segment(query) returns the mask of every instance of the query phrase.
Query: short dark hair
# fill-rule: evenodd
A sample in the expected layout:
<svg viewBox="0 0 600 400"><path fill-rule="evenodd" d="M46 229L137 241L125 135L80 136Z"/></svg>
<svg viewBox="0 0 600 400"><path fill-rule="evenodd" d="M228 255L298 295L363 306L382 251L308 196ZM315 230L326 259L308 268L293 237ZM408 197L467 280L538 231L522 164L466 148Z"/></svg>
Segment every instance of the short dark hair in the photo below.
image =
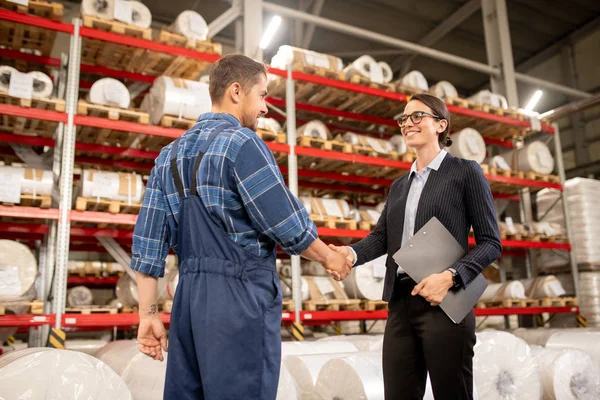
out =
<svg viewBox="0 0 600 400"><path fill-rule="evenodd" d="M231 54L223 57L214 64L210 73L209 80L209 91L212 103L220 103L223 98L228 87L235 82L239 83L245 92L249 91L258 81L258 77L262 74L267 75L267 70L265 65L241 54Z"/></svg>
<svg viewBox="0 0 600 400"><path fill-rule="evenodd" d="M428 94L420 93L415 95L411 96L409 102L415 100L420 101L431 109L435 115L447 121L447 127L443 132L439 134L438 139L439 143L441 147L448 147L452 145L452 140L449 135L450 129L450 114L445 104L442 100L435 96Z"/></svg>

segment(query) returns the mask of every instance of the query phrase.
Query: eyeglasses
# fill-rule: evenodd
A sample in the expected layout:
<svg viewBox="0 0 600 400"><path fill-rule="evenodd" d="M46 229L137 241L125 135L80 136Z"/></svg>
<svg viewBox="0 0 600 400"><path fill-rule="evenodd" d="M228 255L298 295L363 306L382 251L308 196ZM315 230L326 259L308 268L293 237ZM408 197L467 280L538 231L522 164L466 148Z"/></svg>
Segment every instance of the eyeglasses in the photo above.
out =
<svg viewBox="0 0 600 400"><path fill-rule="evenodd" d="M440 121L441 117L422 111L417 111L407 115L406 114L402 114L397 118L397 122L400 127L403 128L408 120L410 118L413 123L415 124L419 124L425 116L428 116L436 119Z"/></svg>

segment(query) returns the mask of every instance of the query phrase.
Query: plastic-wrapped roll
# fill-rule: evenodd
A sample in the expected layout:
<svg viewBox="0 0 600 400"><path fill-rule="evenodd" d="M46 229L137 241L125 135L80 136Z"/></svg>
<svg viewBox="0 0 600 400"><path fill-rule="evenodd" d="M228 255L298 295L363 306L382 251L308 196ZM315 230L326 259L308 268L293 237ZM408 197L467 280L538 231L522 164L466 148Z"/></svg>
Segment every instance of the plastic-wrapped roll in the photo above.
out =
<svg viewBox="0 0 600 400"><path fill-rule="evenodd" d="M145 188L141 176L135 173L127 173L100 171L88 169L84 170L82 188L82 196L90 198L102 198L119 201L141 202L143 198Z"/></svg>
<svg viewBox="0 0 600 400"><path fill-rule="evenodd" d="M0 239L0 301L17 301L23 299L27 294L34 284L37 273L37 261L30 249L26 246L18 242L9 240Z"/></svg>
<svg viewBox="0 0 600 400"><path fill-rule="evenodd" d="M272 132L276 134L282 131L282 128L278 121L272 118L259 117L258 122L258 128L266 130Z"/></svg>
<svg viewBox="0 0 600 400"><path fill-rule="evenodd" d="M86 15L93 16L104 19L108 20L112 20L114 17L114 0L82 0L81 5L80 11L82 15Z"/></svg>
<svg viewBox="0 0 600 400"><path fill-rule="evenodd" d="M383 77L383 81L384 83L388 83L392 81L393 79L393 72L389 64L385 62L381 61L382 62L378 62L378 63L381 68Z"/></svg>
<svg viewBox="0 0 600 400"><path fill-rule="evenodd" d="M474 348L475 355L473 361L474 382L481 399L492 400L502 400L506 399L517 400L539 399L542 393L540 373L529 347L524 341L509 333L499 331L477 332L477 342Z"/></svg>
<svg viewBox="0 0 600 400"><path fill-rule="evenodd" d="M299 64L305 66L310 66L322 68L335 72L340 72L343 68L343 62L341 58L304 49L302 49L286 45L284 45L279 47L277 54L271 59L271 67L282 69L287 69L289 64Z"/></svg>
<svg viewBox="0 0 600 400"><path fill-rule="evenodd" d="M150 94L149 93L145 95L140 105L140 110L147 112L151 115L152 113L152 98Z"/></svg>
<svg viewBox="0 0 600 400"><path fill-rule="evenodd" d="M93 295L90 289L84 286L76 286L76 287L69 289L67 297L67 304L71 307L89 306L93 304Z"/></svg>
<svg viewBox="0 0 600 400"><path fill-rule="evenodd" d="M352 269L351 273L344 282L344 287L346 292L350 298L372 300L381 300L383 291L387 254L372 261Z"/></svg>
<svg viewBox="0 0 600 400"><path fill-rule="evenodd" d="M427 81L423 74L419 71L412 71L402 77L400 81L401 85L407 86L425 91L427 91L429 88Z"/></svg>
<svg viewBox="0 0 600 400"><path fill-rule="evenodd" d="M408 152L408 147L404 138L401 134L395 134L390 138L389 142L395 147L395 151L397 151L398 155L403 155Z"/></svg>
<svg viewBox="0 0 600 400"><path fill-rule="evenodd" d="M368 55L363 55L358 58L349 65L343 70L347 78L355 74L358 74L369 79L375 83L383 83L383 73L382 68L377 62L374 58Z"/></svg>
<svg viewBox="0 0 600 400"><path fill-rule="evenodd" d="M448 149L448 151L452 156L469 160L474 160L481 164L486 159L486 146L483 138L479 132L472 128L465 128L452 136L453 144Z"/></svg>
<svg viewBox="0 0 600 400"><path fill-rule="evenodd" d="M349 143L362 146L369 147L374 151L381 154L387 154L395 150L394 146L391 142L387 140L379 139L364 135L359 135L355 133L351 132L347 132L342 135L342 140Z"/></svg>
<svg viewBox="0 0 600 400"><path fill-rule="evenodd" d="M121 82L112 78L103 78L95 81L90 90L88 96L88 100L92 103L107 106L114 106L126 109L130 106L130 93L126 86Z"/></svg>
<svg viewBox="0 0 600 400"><path fill-rule="evenodd" d="M491 92L487 90L483 90L472 96L468 99L477 103L489 105L496 107L507 109L508 105L507 101L505 97L499 94Z"/></svg>
<svg viewBox="0 0 600 400"><path fill-rule="evenodd" d="M495 157L488 158L485 162L491 166L491 167L498 168L502 170L511 170L510 164L501 156L493 156Z"/></svg>
<svg viewBox="0 0 600 400"><path fill-rule="evenodd" d="M277 392L276 400L303 400L301 394L300 389L294 378L290 373L284 363L282 362L280 366L280 373Z"/></svg>
<svg viewBox="0 0 600 400"><path fill-rule="evenodd" d="M46 98L51 96L54 89L54 85L53 82L49 76L42 72L36 71L32 71L27 74L33 76L33 86L32 97L37 98Z"/></svg>
<svg viewBox="0 0 600 400"><path fill-rule="evenodd" d="M150 92L152 98L151 113L151 122L156 125L164 115L176 116L180 118L196 119L202 114L211 111L212 104L209 96L208 84L177 78L162 76L155 80Z"/></svg>
<svg viewBox="0 0 600 400"><path fill-rule="evenodd" d="M95 356L113 369L123 380L133 395L133 400L162 400L163 398L168 353L162 352L165 359L163 362L157 362L139 351L137 342L134 340L124 340L111 342L98 351Z"/></svg>
<svg viewBox="0 0 600 400"><path fill-rule="evenodd" d="M600 332L600 329L596 328L574 328L570 329L562 328L533 328L529 329L525 328L519 328L512 331L512 334L522 339L530 345L545 346L549 339L556 333L563 333L567 334L569 333L596 332Z"/></svg>
<svg viewBox="0 0 600 400"><path fill-rule="evenodd" d="M300 199L309 214L318 215L322 218L326 216L348 219L350 215L350 207L347 201L338 199L329 199L313 197L301 197Z"/></svg>
<svg viewBox="0 0 600 400"><path fill-rule="evenodd" d="M517 167L515 169L527 172L531 171L541 174L551 174L554 169L554 159L547 145L540 141L534 141L520 149L512 150L501 155L508 164ZM515 157L515 151L517 152Z"/></svg>
<svg viewBox="0 0 600 400"><path fill-rule="evenodd" d="M600 399L600 370L594 362L590 355L579 350L566 349L562 350L549 349L538 346L532 346L532 354L536 360L540 368L543 390L543 400L565 400Z"/></svg>
<svg viewBox="0 0 600 400"><path fill-rule="evenodd" d="M342 353L354 353L358 351L355 345L348 341L324 342L320 341L304 342L282 342L282 358L286 356L295 355L319 354Z"/></svg>
<svg viewBox="0 0 600 400"><path fill-rule="evenodd" d="M304 136L313 138L317 138L327 140L331 138L331 134L329 130L326 125L322 122L317 120L312 120L301 126L297 130L297 136Z"/></svg>
<svg viewBox="0 0 600 400"><path fill-rule="evenodd" d="M593 358L596 364L600 366L600 346L597 344L600 343L600 331L588 331L571 330L567 331L557 332L549 338L546 344L546 348L561 349L569 348L581 350L590 354Z"/></svg>
<svg viewBox="0 0 600 400"><path fill-rule="evenodd" d="M383 347L383 335L338 335L334 336L331 336L320 339L319 342L336 342L343 341L352 343L360 352L375 351L381 352Z"/></svg>
<svg viewBox="0 0 600 400"><path fill-rule="evenodd" d="M0 67L0 87L2 90L7 92L9 88L11 76L14 72L19 72L14 68L10 66L2 65Z"/></svg>
<svg viewBox="0 0 600 400"><path fill-rule="evenodd" d="M0 166L0 176L19 176L21 183L21 194L46 195L52 195L53 179L52 171L45 171L36 169L7 166Z"/></svg>
<svg viewBox="0 0 600 400"><path fill-rule="evenodd" d="M445 81L441 81L430 87L430 91L438 98L443 99L450 97L458 97L458 93L455 87L449 82Z"/></svg>
<svg viewBox="0 0 600 400"><path fill-rule="evenodd" d="M120 377L107 365L101 361L87 354L74 351L45 348L32 348L12 352L0 358L0 385L2 398L9 399L79 399L110 400L131 400L132 396L130 390ZM149 373L145 369L142 373Z"/></svg>
<svg viewBox="0 0 600 400"><path fill-rule="evenodd" d="M511 281L503 283L489 284L484 292L480 298L480 301L499 301L512 298L519 299L524 299L527 297L525 292L525 288L522 282L518 281Z"/></svg>
<svg viewBox="0 0 600 400"><path fill-rule="evenodd" d="M106 345L110 341L102 339L74 339L70 340L65 340L65 347L67 350L76 351L82 352L93 356L97 352Z"/></svg>
<svg viewBox="0 0 600 400"><path fill-rule="evenodd" d="M132 6L132 24L140 28L150 28L152 21L152 15L148 7L142 3L138 1L133 1L129 0Z"/></svg>
<svg viewBox="0 0 600 400"><path fill-rule="evenodd" d="M380 354L369 353L365 354L360 353L346 357L333 359L324 364L320 371L315 388L320 398L334 400L334 399L355 400L384 400L384 394L383 376L382 365L382 358Z"/></svg>
<svg viewBox="0 0 600 400"><path fill-rule="evenodd" d="M527 297L538 299L550 297L558 297L562 296L566 293L559 280L552 275L532 279L522 280L521 281L526 290Z"/></svg>
<svg viewBox="0 0 600 400"><path fill-rule="evenodd" d="M187 10L179 14L174 23L169 27L175 32L183 35L189 39L196 40L201 40L203 41L207 39L209 32L208 25L203 17L195 11Z"/></svg>

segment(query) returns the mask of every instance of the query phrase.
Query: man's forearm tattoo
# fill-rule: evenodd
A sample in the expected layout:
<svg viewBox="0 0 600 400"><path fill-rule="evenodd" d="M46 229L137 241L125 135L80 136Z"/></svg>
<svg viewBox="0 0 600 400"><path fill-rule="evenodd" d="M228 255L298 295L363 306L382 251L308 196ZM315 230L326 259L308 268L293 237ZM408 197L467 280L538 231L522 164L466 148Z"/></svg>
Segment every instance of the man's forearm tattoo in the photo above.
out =
<svg viewBox="0 0 600 400"><path fill-rule="evenodd" d="M148 313L149 315L153 315L157 314L157 306L156 304L152 304L150 307L150 311Z"/></svg>

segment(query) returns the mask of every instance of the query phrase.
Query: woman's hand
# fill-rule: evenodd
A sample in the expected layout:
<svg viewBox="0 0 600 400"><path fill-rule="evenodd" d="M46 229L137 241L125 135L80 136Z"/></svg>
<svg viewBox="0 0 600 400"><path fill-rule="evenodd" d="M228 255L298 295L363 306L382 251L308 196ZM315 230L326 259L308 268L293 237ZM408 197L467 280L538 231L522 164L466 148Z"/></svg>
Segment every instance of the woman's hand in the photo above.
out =
<svg viewBox="0 0 600 400"><path fill-rule="evenodd" d="M438 306L444 299L448 291L453 285L453 274L449 271L445 271L438 274L433 274L427 277L417 284L411 293L413 296L420 295L426 299L432 306Z"/></svg>

